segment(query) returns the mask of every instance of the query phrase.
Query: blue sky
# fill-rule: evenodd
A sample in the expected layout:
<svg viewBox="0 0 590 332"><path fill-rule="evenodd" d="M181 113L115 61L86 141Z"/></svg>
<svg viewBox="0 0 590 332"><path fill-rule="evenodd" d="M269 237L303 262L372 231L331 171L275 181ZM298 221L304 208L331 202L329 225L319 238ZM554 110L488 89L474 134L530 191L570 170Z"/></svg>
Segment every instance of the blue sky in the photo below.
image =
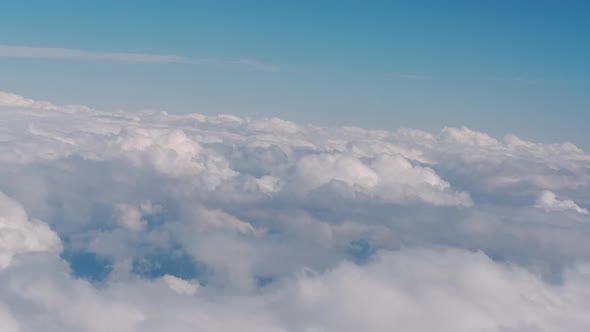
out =
<svg viewBox="0 0 590 332"><path fill-rule="evenodd" d="M0 15L0 89L57 103L79 103L103 109L159 109L174 113L196 112L206 114L229 113L241 116L275 116L304 123L359 126L384 129L407 127L437 131L445 126L466 126L498 136L508 133L543 142L571 141L590 151L586 122L590 121L589 73L590 46L588 42L590 3L583 1L155 1L6 1ZM123 61L127 53L146 55L148 61ZM53 48L67 49L57 57ZM155 55L173 55L169 58L148 58Z"/></svg>

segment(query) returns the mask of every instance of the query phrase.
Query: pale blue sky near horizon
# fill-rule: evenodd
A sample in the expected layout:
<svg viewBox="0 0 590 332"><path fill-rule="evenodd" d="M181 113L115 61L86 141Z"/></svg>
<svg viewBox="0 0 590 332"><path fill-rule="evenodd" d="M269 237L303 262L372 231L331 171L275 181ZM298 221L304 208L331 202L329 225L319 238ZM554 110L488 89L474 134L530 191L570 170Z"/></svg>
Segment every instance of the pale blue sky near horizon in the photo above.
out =
<svg viewBox="0 0 590 332"><path fill-rule="evenodd" d="M436 131L446 126L465 126L500 137L511 132L526 139L544 142L570 141L590 152L590 96L590 2L582 1L283 1L25 1L3 1L0 13L0 90L61 104L76 103L103 109L158 109L172 113L233 114L244 117L274 116L303 123L326 125L349 125L390 130L405 127Z"/></svg>

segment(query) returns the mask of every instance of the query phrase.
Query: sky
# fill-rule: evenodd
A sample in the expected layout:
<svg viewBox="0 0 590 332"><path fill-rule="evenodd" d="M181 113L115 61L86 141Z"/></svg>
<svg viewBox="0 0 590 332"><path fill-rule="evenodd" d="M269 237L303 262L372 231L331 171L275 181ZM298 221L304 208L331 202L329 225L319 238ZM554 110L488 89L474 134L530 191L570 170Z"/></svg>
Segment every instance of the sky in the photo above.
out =
<svg viewBox="0 0 590 332"><path fill-rule="evenodd" d="M437 131L445 127L465 126L501 137L511 132L541 142L570 141L588 150L590 145L585 125L590 119L589 70L590 47L586 40L590 26L588 2L584 1L177 1L106 1L4 1L0 16L0 86L3 90L34 98L66 104L83 104L106 110L121 109L129 110L156 109L172 113L233 114L252 117L273 116L304 123L357 126L391 130L406 127ZM67 49L56 54L54 48ZM129 58L127 53L140 54Z"/></svg>
<svg viewBox="0 0 590 332"><path fill-rule="evenodd" d="M0 8L0 332L222 332L245 331L276 332L441 331L474 332L590 332L590 164L588 120L588 9L584 2L512 1L267 1L81 1L5 1Z"/></svg>

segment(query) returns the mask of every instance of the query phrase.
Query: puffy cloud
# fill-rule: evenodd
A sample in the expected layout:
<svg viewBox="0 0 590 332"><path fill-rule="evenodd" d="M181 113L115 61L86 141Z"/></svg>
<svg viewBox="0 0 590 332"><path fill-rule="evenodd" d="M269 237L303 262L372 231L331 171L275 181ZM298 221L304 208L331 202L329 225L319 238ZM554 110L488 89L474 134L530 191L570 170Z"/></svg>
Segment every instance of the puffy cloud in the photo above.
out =
<svg viewBox="0 0 590 332"><path fill-rule="evenodd" d="M170 114L163 112L106 112L80 106L61 106L0 92L0 192L0 235L0 284L0 326L3 331L192 331L196 330L317 331L399 330L508 331L586 331L590 325L584 312L588 305L589 222L590 156L572 144L538 144L509 135L501 140L467 128L446 128L436 134L406 128L394 132L347 127L322 127L298 124L278 119L248 119L230 115Z"/></svg>
<svg viewBox="0 0 590 332"><path fill-rule="evenodd" d="M567 269L560 284L551 283L518 266L495 262L482 253L459 250L408 249L392 252L378 252L368 264L360 265L345 261L323 272L305 269L271 288L254 293L229 294L206 286L201 288L197 284L166 274L157 283L143 280L116 281L98 288L83 280L73 279L54 267L43 266L36 272L45 275L42 280L26 272L35 262L25 262L0 276L5 287L0 292L4 308L12 308L0 312L0 321L13 330L107 331L233 331L237 329L264 331L390 331L392 326L405 331L443 330L464 331L586 331L590 321L586 314L590 289L587 264Z"/></svg>
<svg viewBox="0 0 590 332"><path fill-rule="evenodd" d="M198 288L198 284L194 284L190 282L174 276L166 274L161 278L171 289L180 294L193 295L197 292Z"/></svg>
<svg viewBox="0 0 590 332"><path fill-rule="evenodd" d="M472 203L468 193L462 192L455 192L450 189L450 184L439 177L431 168L413 165L409 160L399 155L379 155L365 164L359 159L348 155L338 154L314 155L303 157L297 165L297 171L302 183L313 190L332 181L341 181L358 190L389 202L400 203L410 200L418 200L437 205L471 206Z"/></svg>
<svg viewBox="0 0 590 332"><path fill-rule="evenodd" d="M44 101L36 101L31 99L25 98L19 95L11 93L0 91L0 106L24 107L35 108L39 108L53 110L58 110L59 107L48 102Z"/></svg>
<svg viewBox="0 0 590 332"><path fill-rule="evenodd" d="M49 228L48 225L38 220L29 220L27 213L19 203L13 199L0 192L0 268L5 268L10 265L16 255L23 253L34 252L59 252L61 249L61 243L58 235Z"/></svg>
<svg viewBox="0 0 590 332"><path fill-rule="evenodd" d="M529 272L519 267L494 262L483 254L452 250L442 252L430 250L410 250L397 252L381 252L369 265L361 266L345 263L323 274L300 277L297 281L289 285L275 304L292 331L357 331L361 330L378 331L390 331L392 327L405 331L443 330L448 331L581 331L589 326L590 321L584 313L585 295L590 289L586 279L588 271L586 265L567 272L561 285L548 284Z"/></svg>
<svg viewBox="0 0 590 332"><path fill-rule="evenodd" d="M370 168L366 166L359 160L353 157L342 155L322 155L316 156L312 155L303 158L297 166L297 170L302 180L308 182L312 188L325 184L333 180L337 180L342 181L351 186L355 185L366 188L375 186L379 179L377 174Z"/></svg>
<svg viewBox="0 0 590 332"><path fill-rule="evenodd" d="M548 212L553 211L563 211L572 210L578 213L587 215L589 213L587 209L584 209L578 206L574 201L570 200L561 200L557 198L556 194L550 191L545 190L540 193L537 199L535 206L543 209Z"/></svg>
<svg viewBox="0 0 590 332"><path fill-rule="evenodd" d="M186 225L200 232L217 231L228 232L232 232L249 235L253 235L257 233L257 230L249 223L241 220L221 210L213 210L202 207L197 208L188 209L187 221Z"/></svg>
<svg viewBox="0 0 590 332"><path fill-rule="evenodd" d="M2 327L3 331L10 332L18 332L22 329L20 329L18 321L13 317L11 312L5 308L4 307L0 307L0 326Z"/></svg>
<svg viewBox="0 0 590 332"><path fill-rule="evenodd" d="M140 209L134 206L127 204L118 204L115 209L116 217L116 221L123 227L133 231L138 231L142 230L147 226L147 222L142 216Z"/></svg>

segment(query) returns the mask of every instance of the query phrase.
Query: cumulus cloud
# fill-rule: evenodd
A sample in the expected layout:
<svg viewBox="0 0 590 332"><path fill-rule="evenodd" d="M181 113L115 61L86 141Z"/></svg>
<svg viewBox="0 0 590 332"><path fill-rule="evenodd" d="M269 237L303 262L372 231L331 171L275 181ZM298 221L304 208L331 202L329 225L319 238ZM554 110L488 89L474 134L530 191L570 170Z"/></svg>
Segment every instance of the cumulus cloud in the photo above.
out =
<svg viewBox="0 0 590 332"><path fill-rule="evenodd" d="M27 213L19 203L13 199L0 192L0 268L5 268L11 264L15 256L22 253L35 252L59 252L61 249L61 243L58 235L49 228L48 225L38 220L29 220Z"/></svg>
<svg viewBox="0 0 590 332"><path fill-rule="evenodd" d="M180 294L189 295L194 295L197 291L198 285L194 284L190 282L174 276L166 274L161 278L171 289Z"/></svg>
<svg viewBox="0 0 590 332"><path fill-rule="evenodd" d="M583 313L584 295L589 285L583 280L587 275L587 267L569 271L562 285L551 285L519 267L494 262L483 254L452 250L443 252L428 250L403 250L399 252L381 252L369 265L361 266L345 263L323 274L302 277L288 286L275 305L284 310L282 318L290 324L290 330L303 331L315 330L322 331L390 331L393 326L402 331L425 331L434 330L457 331L522 331L535 330L554 331L583 330L590 322Z"/></svg>
<svg viewBox="0 0 590 332"><path fill-rule="evenodd" d="M100 111L84 106L61 106L0 91L0 249L0 326L3 331L236 331L387 331L393 327L406 331L442 330L463 331L587 331L590 324L586 317L590 252L588 215L590 179L590 156L571 143L539 144L510 135L500 139L466 128L446 128L435 134L407 128L394 131L303 125L275 118L251 119L230 115L172 114L161 112Z"/></svg>
<svg viewBox="0 0 590 332"><path fill-rule="evenodd" d="M42 108L52 110L58 110L59 107L48 102L44 101L38 101L26 98L16 94L0 91L0 106L26 107L33 108Z"/></svg>
<svg viewBox="0 0 590 332"><path fill-rule="evenodd" d="M251 294L202 293L198 285L170 275L163 276L160 283L141 280L118 281L99 288L83 280L76 280L59 271L41 269L45 279L36 278L26 273L26 263L0 276L6 286L0 292L3 302L16 301L25 305L14 305L10 312L0 306L0 321L13 330L108 331L233 331L237 329L264 331L390 331L392 326L405 331L445 330L462 331L586 331L590 320L586 314L590 287L588 280L588 266L582 265L569 269L560 284L553 284L518 266L495 262L482 253L457 250L416 249L377 253L368 264L362 265L344 262L324 272L304 269L272 288Z"/></svg>
<svg viewBox="0 0 590 332"><path fill-rule="evenodd" d="M438 205L470 206L472 203L468 193L464 192L456 192L450 189L450 184L443 180L430 168L412 165L409 160L400 155L379 155L365 163L355 157L343 154L333 154L329 155L313 155L305 157L298 163L297 170L302 183L306 184L309 188L314 189L334 181L341 181L351 187L389 202L402 202L415 199Z"/></svg>
<svg viewBox="0 0 590 332"><path fill-rule="evenodd" d="M126 204L118 204L115 209L116 219L119 224L123 227L133 231L139 231L145 228L147 224L147 222L143 217L141 212L139 208L132 205Z"/></svg>
<svg viewBox="0 0 590 332"><path fill-rule="evenodd" d="M578 213L587 215L589 213L587 209L584 209L578 206L574 201L566 199L562 200L558 199L555 193L546 190L541 192L537 198L536 207L544 209L546 211L563 211L572 210Z"/></svg>

